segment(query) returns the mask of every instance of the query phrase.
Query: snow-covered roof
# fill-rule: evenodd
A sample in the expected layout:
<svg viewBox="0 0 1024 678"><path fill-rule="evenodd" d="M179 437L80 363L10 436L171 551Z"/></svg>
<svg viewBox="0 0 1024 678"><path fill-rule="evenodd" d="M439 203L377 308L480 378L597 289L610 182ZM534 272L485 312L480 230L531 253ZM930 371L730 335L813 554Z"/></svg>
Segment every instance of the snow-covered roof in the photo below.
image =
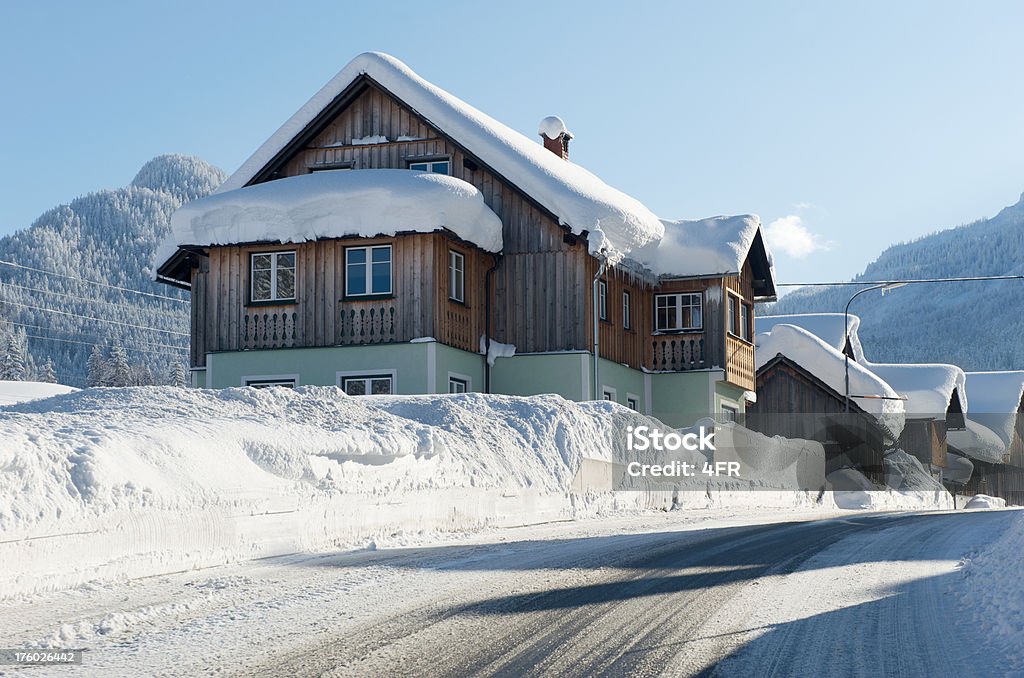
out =
<svg viewBox="0 0 1024 678"><path fill-rule="evenodd" d="M180 247L255 242L300 242L330 237L390 235L401 232L430 232L444 228L487 251L496 252L502 248L502 225L500 219L484 202L481 193L469 183L446 175L393 169L368 169L356 171L326 171L282 179L215 194L188 203L172 214L170 235L157 252L158 267Z"/></svg>
<svg viewBox="0 0 1024 678"><path fill-rule="evenodd" d="M947 432L947 441L949 446L972 458L993 463L1002 463L1007 450L1007 446L996 432L977 422L967 418L964 429L952 429Z"/></svg>
<svg viewBox="0 0 1024 678"><path fill-rule="evenodd" d="M0 406L9 405L52 397L78 391L73 387L59 384L29 381L0 381Z"/></svg>
<svg viewBox="0 0 1024 678"><path fill-rule="evenodd" d="M945 364L890 364L872 363L865 360L863 365L884 380L906 400L905 411L909 417L920 416L944 419L955 394L959 399L960 411L966 413L968 409L965 372L957 366Z"/></svg>
<svg viewBox="0 0 1024 678"><path fill-rule="evenodd" d="M240 188L251 180L344 91L362 75L367 75L481 160L521 189L553 214L575 234L587 233L590 252L596 255L604 252L614 264L631 250L663 237L664 227L656 216L639 201L609 186L587 170L548 151L537 141L517 132L420 77L402 62L387 54L369 52L357 56L274 133L218 190L225 192Z"/></svg>
<svg viewBox="0 0 1024 678"><path fill-rule="evenodd" d="M842 352L845 346L845 326L844 315L840 313L815 313L805 314L757 316L755 320L755 326L758 332L771 332L774 326L780 324L794 325L805 329L837 350ZM849 332L852 351L855 359L862 359L863 355L858 336L860 321L858 316L849 314Z"/></svg>
<svg viewBox="0 0 1024 678"><path fill-rule="evenodd" d="M1001 371L999 372L966 372L966 381L970 396L971 407L967 417L972 420L994 431L1008 449L1013 441L1018 411L1024 392L1024 371Z"/></svg>
<svg viewBox="0 0 1024 678"><path fill-rule="evenodd" d="M699 220L662 220L665 230L664 237L630 253L630 259L642 264L658 275L685 277L712 275L734 275L740 272L760 226L758 215L740 215L736 216L720 216Z"/></svg>
<svg viewBox="0 0 1024 678"><path fill-rule="evenodd" d="M845 394L845 373L846 361L843 353L806 329L793 325L780 323L773 326L771 332L759 332L755 337L756 369L760 368L779 355L785 356L822 381L839 394ZM850 394L858 396L875 396L870 398L857 398L853 401L863 410L878 417L884 426L897 438L902 430L904 405L893 388L870 370L854 361L849 361Z"/></svg>

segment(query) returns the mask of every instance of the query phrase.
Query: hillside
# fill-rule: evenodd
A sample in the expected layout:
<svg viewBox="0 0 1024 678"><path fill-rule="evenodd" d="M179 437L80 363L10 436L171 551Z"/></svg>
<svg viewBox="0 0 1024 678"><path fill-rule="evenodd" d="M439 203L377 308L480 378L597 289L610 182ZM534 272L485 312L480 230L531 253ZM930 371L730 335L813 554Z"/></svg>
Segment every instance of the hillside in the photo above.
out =
<svg viewBox="0 0 1024 678"><path fill-rule="evenodd" d="M152 282L149 268L156 245L168 232L170 215L183 203L212 192L225 178L225 173L199 159L178 155L162 155L146 163L127 187L93 193L46 211L29 227L0 239L0 342L0 354L12 342L27 349L25 378L42 377L48 360L58 382L76 386L86 386L88 357L95 345L106 351L116 344L123 348L136 383L167 381L173 364L185 361L188 329L187 294ZM144 292L138 295L115 287Z"/></svg>
<svg viewBox="0 0 1024 678"><path fill-rule="evenodd" d="M1024 368L1024 281L918 284L893 290L883 298L872 292L855 300L850 310L863 318L859 334L869 357L875 361L932 361L951 362L969 370ZM1024 274L1024 194L1019 202L1000 211L996 216L889 247L854 280L870 280ZM759 309L760 314L842 311L855 287L799 289L770 307Z"/></svg>

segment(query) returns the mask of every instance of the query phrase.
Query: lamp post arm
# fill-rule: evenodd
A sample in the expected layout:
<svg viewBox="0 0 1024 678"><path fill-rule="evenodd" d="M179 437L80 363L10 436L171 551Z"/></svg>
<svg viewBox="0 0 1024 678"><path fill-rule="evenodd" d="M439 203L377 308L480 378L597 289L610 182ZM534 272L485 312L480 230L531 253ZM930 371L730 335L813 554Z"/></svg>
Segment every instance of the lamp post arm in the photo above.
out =
<svg viewBox="0 0 1024 678"><path fill-rule="evenodd" d="M884 283L867 287L857 291L851 296L846 305L844 311L844 344L843 348L844 358L844 382L845 386L844 403L844 410L848 415L850 408L849 360L849 354L848 350L850 346L849 325L849 310L852 303L857 297L867 292L888 287L890 283Z"/></svg>

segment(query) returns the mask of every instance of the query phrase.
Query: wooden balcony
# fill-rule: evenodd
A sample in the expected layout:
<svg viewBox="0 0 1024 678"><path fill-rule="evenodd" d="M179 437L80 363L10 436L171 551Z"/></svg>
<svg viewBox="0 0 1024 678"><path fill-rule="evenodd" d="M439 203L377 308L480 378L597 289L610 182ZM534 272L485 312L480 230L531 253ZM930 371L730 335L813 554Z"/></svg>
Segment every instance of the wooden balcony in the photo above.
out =
<svg viewBox="0 0 1024 678"><path fill-rule="evenodd" d="M703 333L694 335L676 335L654 336L649 344L646 363L649 369L656 371L684 371L708 368L705 347L705 341Z"/></svg>
<svg viewBox="0 0 1024 678"><path fill-rule="evenodd" d="M394 300L386 300L378 302L361 302L357 304L342 304L340 313L338 345L355 345L389 343L395 342L398 335L397 328L398 323L396 306Z"/></svg>
<svg viewBox="0 0 1024 678"><path fill-rule="evenodd" d="M280 348L296 346L298 314L293 310L271 309L263 309L256 307L245 309L242 319L242 348L247 349Z"/></svg>

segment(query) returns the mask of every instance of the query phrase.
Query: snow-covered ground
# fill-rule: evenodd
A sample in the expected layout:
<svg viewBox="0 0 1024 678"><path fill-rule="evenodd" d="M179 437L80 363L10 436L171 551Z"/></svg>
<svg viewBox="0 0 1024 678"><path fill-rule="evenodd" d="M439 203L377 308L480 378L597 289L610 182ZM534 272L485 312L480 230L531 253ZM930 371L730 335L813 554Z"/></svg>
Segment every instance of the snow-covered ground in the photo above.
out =
<svg viewBox="0 0 1024 678"><path fill-rule="evenodd" d="M10 405L35 400L48 398L57 395L67 394L79 390L74 387L51 383L27 381L6 381L0 380L0 406Z"/></svg>
<svg viewBox="0 0 1024 678"><path fill-rule="evenodd" d="M87 390L0 409L0 549L0 597L211 566L255 558L358 547L383 537L449 533L656 509L831 507L847 504L813 474L825 466L820 444L767 438L738 427L723 427L719 456L731 449L745 466L759 472L758 482L698 479L675 488L651 486L623 492L612 490L613 452L629 425L659 427L661 423L609 402L575 403L553 395L523 398L477 394L350 398L336 388L187 390L168 387ZM871 496L891 497L892 492L858 487L859 507L944 507L942 490L887 503Z"/></svg>

